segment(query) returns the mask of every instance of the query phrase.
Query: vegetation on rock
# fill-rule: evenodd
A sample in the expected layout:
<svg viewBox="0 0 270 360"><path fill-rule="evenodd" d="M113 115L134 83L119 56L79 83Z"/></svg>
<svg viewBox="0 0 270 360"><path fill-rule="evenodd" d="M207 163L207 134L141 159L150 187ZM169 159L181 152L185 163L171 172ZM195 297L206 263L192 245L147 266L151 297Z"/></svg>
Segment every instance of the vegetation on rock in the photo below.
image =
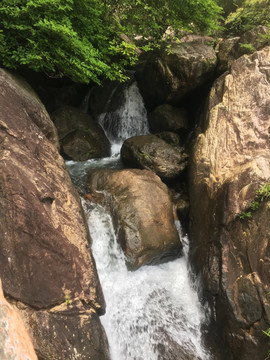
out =
<svg viewBox="0 0 270 360"><path fill-rule="evenodd" d="M243 211L239 214L238 215L241 220L248 218L252 218L252 212L258 209L260 205L260 203L269 198L270 196L270 183L268 182L267 181L264 185L260 185L259 189L257 190L255 200L251 202L251 203L247 211Z"/></svg>
<svg viewBox="0 0 270 360"><path fill-rule="evenodd" d="M226 27L228 30L229 34L234 35L238 35L243 33L253 28L258 25L270 25L270 10L269 12L270 4L270 0L244 0L240 6L234 12L230 13L226 20Z"/></svg>

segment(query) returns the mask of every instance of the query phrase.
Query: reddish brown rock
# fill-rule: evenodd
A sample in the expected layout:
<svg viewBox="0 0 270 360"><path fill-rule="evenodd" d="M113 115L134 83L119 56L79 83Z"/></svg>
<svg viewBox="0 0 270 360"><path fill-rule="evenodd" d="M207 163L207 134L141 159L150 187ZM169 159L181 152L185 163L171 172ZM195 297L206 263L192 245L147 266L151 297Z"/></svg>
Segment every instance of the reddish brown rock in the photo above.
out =
<svg viewBox="0 0 270 360"><path fill-rule="evenodd" d="M24 360L38 360L34 350L33 345L22 320L18 314L15 310L5 299L2 291L1 280L0 281L0 359L3 360L19 359Z"/></svg>
<svg viewBox="0 0 270 360"><path fill-rule="evenodd" d="M84 307L100 314L105 312L105 304L94 261L89 249L91 241L78 194L72 185L66 167L55 146L56 141L48 134L55 134L55 129L48 115L35 96L29 88L5 71L0 70L0 140L1 146L0 163L0 273L3 283L3 290L10 299L18 300L29 308L44 310L65 303L66 294L70 300L78 299ZM59 359L64 359L63 347L55 346L54 340L58 336L52 333L47 345L45 343L45 334L48 330L44 324L40 324L39 332L34 334L36 348L42 359L49 359L43 356L46 346L55 347ZM80 337L81 327L80 312L73 311L78 325L76 331ZM69 357L75 356L72 349ZM33 324L29 322L30 331ZM90 342L88 351L91 353ZM39 118L37 114L43 114Z"/></svg>
<svg viewBox="0 0 270 360"><path fill-rule="evenodd" d="M269 255L270 251L269 244L270 225L269 220L269 203L259 201L259 207L255 212L249 208L256 199L256 192L260 185L269 182L270 174L270 144L269 140L270 118L270 46L250 56L242 56L232 64L230 73L226 73L214 83L209 98L206 116L196 137L194 143L190 169L191 215L191 232L192 238L191 255L195 267L202 277L206 291L212 301L217 321L217 327L225 358L242 360L251 358L260 359L265 357L268 349L268 341L262 330L267 330L270 324L269 299L267 294L270 290L269 274L270 264ZM251 217L241 220L237 214L251 212Z"/></svg>
<svg viewBox="0 0 270 360"><path fill-rule="evenodd" d="M89 184L94 191L98 191L105 190L105 196L110 203L115 226L118 230L118 239L125 253L129 269L135 269L145 264L150 264L162 262L171 258L174 258L180 254L182 246L174 223L173 206L169 196L168 189L152 171L144 170L118 170L120 171L98 169L92 172L89 177Z"/></svg>

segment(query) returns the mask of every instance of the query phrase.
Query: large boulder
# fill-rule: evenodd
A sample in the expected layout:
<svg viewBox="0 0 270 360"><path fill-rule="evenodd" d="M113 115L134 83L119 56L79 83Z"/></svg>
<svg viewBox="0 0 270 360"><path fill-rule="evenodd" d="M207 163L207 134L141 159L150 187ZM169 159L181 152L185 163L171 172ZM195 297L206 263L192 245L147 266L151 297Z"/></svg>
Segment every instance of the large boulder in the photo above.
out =
<svg viewBox="0 0 270 360"><path fill-rule="evenodd" d="M115 226L118 231L118 239L125 254L128 268L134 270L145 264L153 264L161 262L179 255L182 247L177 230L174 223L174 219L173 206L166 186L152 171L132 169L120 171L99 169L90 173L88 180L89 185L93 191L105 191L105 197L110 203Z"/></svg>
<svg viewBox="0 0 270 360"><path fill-rule="evenodd" d="M22 320L14 308L8 303L4 297L2 289L1 280L0 281L0 356L1 360L20 359L37 360L33 345Z"/></svg>
<svg viewBox="0 0 270 360"><path fill-rule="evenodd" d="M135 75L138 82L141 93L146 102L151 108L163 104L177 105L185 96L209 82L215 70L217 58L213 47L205 44L193 42L188 42L179 44L172 44L169 52L164 49L152 53L148 58L143 65L140 66Z"/></svg>
<svg viewBox="0 0 270 360"><path fill-rule="evenodd" d="M47 321L39 321L37 332L34 321L25 321L30 333L34 339L35 347L40 359L58 359L75 358L86 359L97 351L88 341L82 349L78 342L80 338L86 338L84 325L88 320L91 336L97 337L96 341L102 342L100 336L94 328L98 327L100 334L103 330L98 318L93 320L88 311L98 314L105 313L105 303L97 274L94 260L89 249L91 240L78 195L72 184L64 162L55 146L56 138L50 134L57 134L47 113L32 90L20 80L4 70L0 70L0 139L1 145L0 164L0 275L2 279L4 292L8 299L28 314L38 312L47 316ZM68 301L69 313L65 321L59 321L62 315L56 306L65 306ZM103 335L103 348L99 349L102 354L98 359L107 359L106 339ZM66 343L60 344L55 340L66 335ZM65 329L70 327L77 336L67 334ZM49 354L54 351L54 357Z"/></svg>
<svg viewBox="0 0 270 360"><path fill-rule="evenodd" d="M155 135L143 135L129 138L130 139L125 140L121 149L121 158L124 164L132 167L151 170L161 177L164 180L169 180L174 179L180 175L186 167L187 163L183 147L174 147Z"/></svg>
<svg viewBox="0 0 270 360"><path fill-rule="evenodd" d="M105 157L110 155L110 143L105 134L101 126L88 115L73 107L65 106L57 110L50 115L57 129L62 152L64 156L76 161L84 161L89 159Z"/></svg>
<svg viewBox="0 0 270 360"><path fill-rule="evenodd" d="M199 129L195 139L190 164L191 230L191 255L196 271L201 274L206 292L212 302L216 316L219 338L223 347L224 359L264 359L268 349L267 337L262 333L270 326L270 307L269 296L270 286L269 271L270 267L269 250L269 235L270 231L269 214L269 204L257 199L258 186L267 183L270 177L270 144L269 140L270 118L270 46L249 56L242 56L232 64L231 71L221 76L214 84L210 94L205 118Z"/></svg>

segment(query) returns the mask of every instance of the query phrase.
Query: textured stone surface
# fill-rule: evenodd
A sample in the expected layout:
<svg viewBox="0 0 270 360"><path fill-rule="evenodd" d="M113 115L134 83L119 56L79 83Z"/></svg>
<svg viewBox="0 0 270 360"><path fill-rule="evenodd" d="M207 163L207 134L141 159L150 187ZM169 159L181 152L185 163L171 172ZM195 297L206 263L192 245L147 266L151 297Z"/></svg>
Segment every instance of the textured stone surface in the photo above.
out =
<svg viewBox="0 0 270 360"><path fill-rule="evenodd" d="M22 320L18 314L15 310L5 299L2 291L1 280L0 281L0 360L13 360L17 359L24 360L37 360L33 345Z"/></svg>
<svg viewBox="0 0 270 360"><path fill-rule="evenodd" d="M100 314L105 311L105 303L93 259L89 248L91 241L78 194L72 185L64 162L53 143L57 142L50 134L56 134L55 129L47 113L36 121L35 116L45 111L29 87L17 81L7 72L0 70L0 141L1 145L0 162L0 271L5 294L11 299L16 299L30 308L44 310L64 303L67 295L71 300L76 298L86 307ZM36 347L42 359L46 347L45 340L46 326L40 325L39 332L34 334ZM64 359L61 347L55 347L57 354L56 359ZM52 334L50 347L55 346L52 338L58 336ZM79 336L82 327L78 324L77 331ZM80 325L80 317L73 321ZM73 312L75 317L80 313ZM71 351L70 358L75 355ZM49 140L44 134L45 130ZM33 324L29 322L30 329Z"/></svg>
<svg viewBox="0 0 270 360"><path fill-rule="evenodd" d="M105 196L110 203L115 226L118 230L118 239L127 257L127 264L130 269L135 269L145 264L151 264L161 262L179 255L182 247L174 222L173 206L169 196L167 187L161 181L153 172L146 170L136 170L135 169L118 171L110 170L96 170L91 173L88 180L91 188L95 191L106 191Z"/></svg>
<svg viewBox="0 0 270 360"><path fill-rule="evenodd" d="M143 67L138 70L136 74L136 78L138 82L141 93L147 104L153 108L158 105L165 104L177 105L184 97L199 87L208 82L215 69L217 57L214 50L211 46L191 42L187 43L175 44L171 46L169 55L164 49L154 53L148 58Z"/></svg>
<svg viewBox="0 0 270 360"><path fill-rule="evenodd" d="M164 104L157 107L153 112L149 118L149 123L152 130L156 132L165 131L178 131L182 129L187 129L188 125L188 121L187 112L182 108L177 108L172 106L168 104Z"/></svg>
<svg viewBox="0 0 270 360"><path fill-rule="evenodd" d="M99 316L93 308L86 306L77 298L68 300L63 303L47 310L34 311L28 307L17 305L20 309L20 312L32 336L34 345L37 350L37 355L40 360L58 360L75 359L86 360L90 359L97 360L106 360L110 359L108 342L103 328L100 323Z"/></svg>
<svg viewBox="0 0 270 360"><path fill-rule="evenodd" d="M218 327L226 359L237 359L264 358L268 349L267 338L261 331L268 328L270 323L269 312L269 298L266 294L270 291L269 275L269 239L270 228L269 217L269 204L263 203L250 219L240 220L237 215L243 211L250 211L249 207L255 199L258 186L270 180L270 144L269 140L270 118L270 46L250 56L242 56L232 64L230 73L226 73L215 82L210 94L206 116L194 142L190 169L191 217L191 233L192 237L191 256L196 269L201 273L207 293L212 300L215 308Z"/></svg>
<svg viewBox="0 0 270 360"><path fill-rule="evenodd" d="M83 113L75 108L66 106L54 111L51 116L58 131L62 154L69 158L76 161L84 161L88 159L110 156L110 143L105 134L101 126L88 115Z"/></svg>
<svg viewBox="0 0 270 360"><path fill-rule="evenodd" d="M255 28L246 32L239 37L236 37L222 40L217 47L217 55L218 61L217 72L220 74L228 70L231 66L234 61L244 54L249 54L254 48L254 51L259 50L266 46L270 42L266 38L261 37L268 32L267 26L260 25ZM246 48L245 45L249 45Z"/></svg>
<svg viewBox="0 0 270 360"><path fill-rule="evenodd" d="M123 144L121 151L121 158L124 163L130 167L133 167L151 170L161 177L162 179L167 180L173 179L180 175L186 167L186 156L182 147L174 147L158 137L154 135L144 135L142 136L137 136L127 139Z"/></svg>

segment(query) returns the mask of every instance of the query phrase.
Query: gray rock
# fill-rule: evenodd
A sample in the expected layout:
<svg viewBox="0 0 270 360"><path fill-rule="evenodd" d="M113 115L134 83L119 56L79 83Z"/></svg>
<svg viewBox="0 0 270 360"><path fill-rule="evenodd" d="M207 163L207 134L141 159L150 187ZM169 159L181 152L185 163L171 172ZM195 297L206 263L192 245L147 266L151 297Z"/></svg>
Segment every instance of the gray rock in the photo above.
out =
<svg viewBox="0 0 270 360"><path fill-rule="evenodd" d="M184 149L180 147L174 147L158 137L154 135L144 135L130 138L125 141L121 149L121 158L124 163L130 167L142 168L151 170L161 177L162 179L167 180L173 179L179 176L186 167L187 163L186 158L186 154L184 154Z"/></svg>
<svg viewBox="0 0 270 360"><path fill-rule="evenodd" d="M209 81L215 70L217 58L213 47L200 43L188 43L173 44L170 49L170 53L167 53L164 49L151 54L146 61L137 71L135 75L142 95L148 105L153 108L162 104L166 104L177 105L183 98Z"/></svg>

